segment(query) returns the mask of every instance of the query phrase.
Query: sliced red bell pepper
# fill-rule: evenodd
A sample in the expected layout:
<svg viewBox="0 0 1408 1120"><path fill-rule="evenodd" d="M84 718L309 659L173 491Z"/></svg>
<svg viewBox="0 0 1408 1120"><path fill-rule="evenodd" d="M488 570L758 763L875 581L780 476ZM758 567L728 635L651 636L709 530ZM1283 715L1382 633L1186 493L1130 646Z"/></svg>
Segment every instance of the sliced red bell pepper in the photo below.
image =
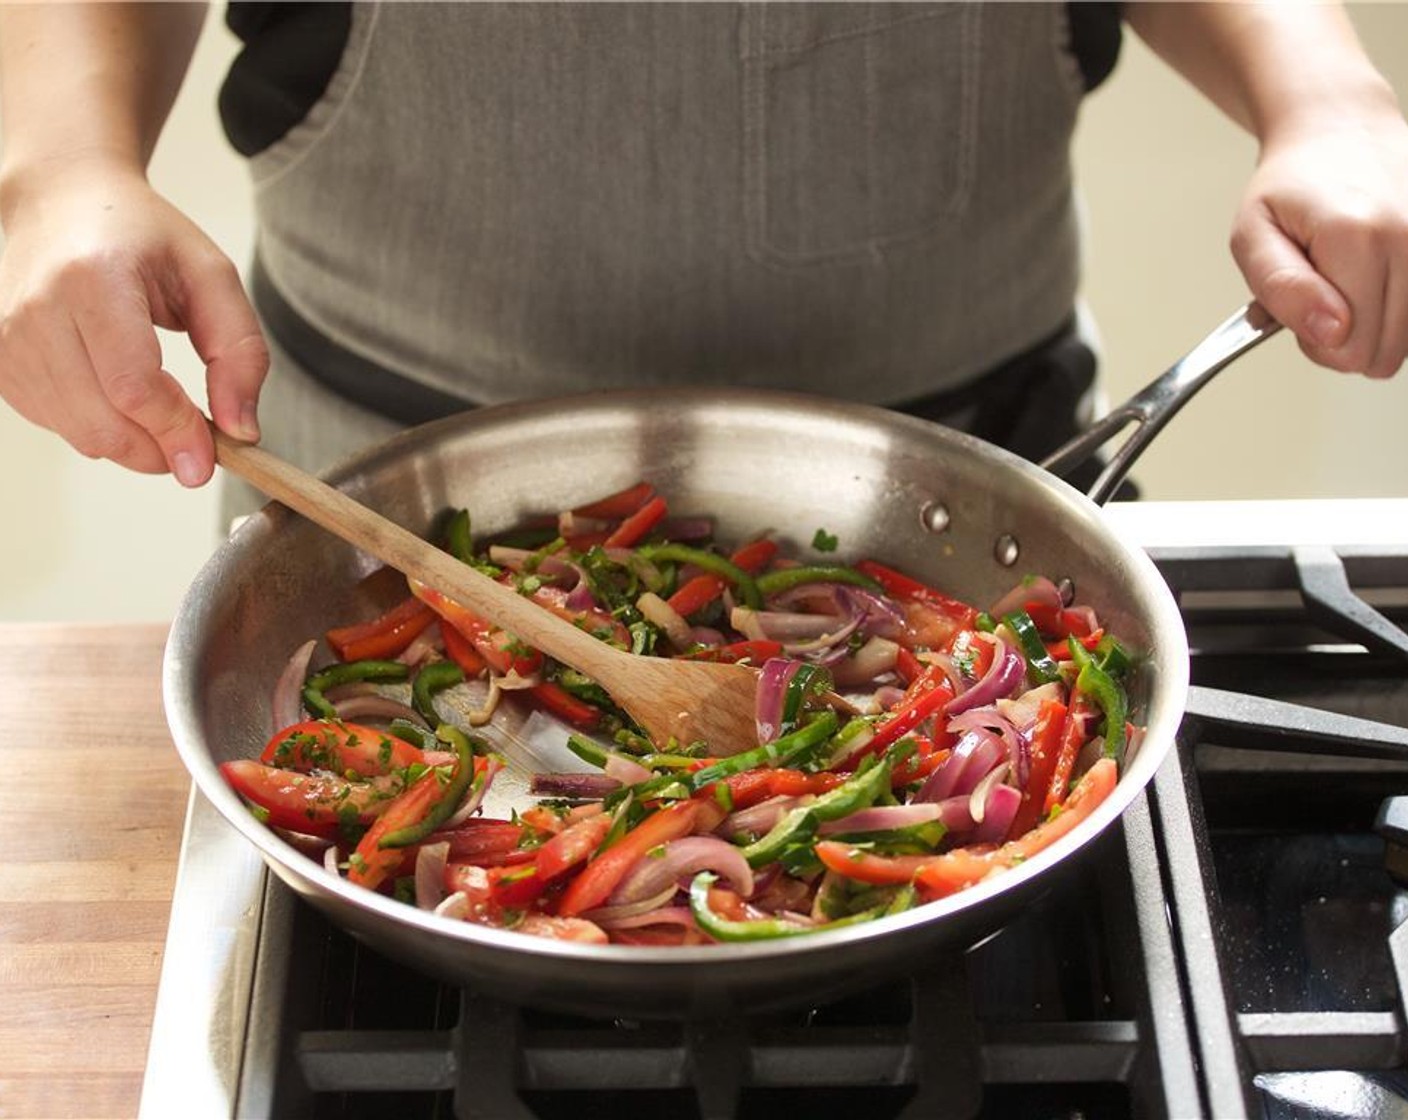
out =
<svg viewBox="0 0 1408 1120"><path fill-rule="evenodd" d="M521 846L531 833L520 824L512 821L478 817L471 817L455 828L431 834L424 843L429 844L444 842L449 845L448 857L450 861L489 866L524 863L533 860L536 849Z"/></svg>
<svg viewBox="0 0 1408 1120"><path fill-rule="evenodd" d="M435 613L429 607L414 596L410 596L377 618L369 621L326 631L326 639L339 660L346 662L392 658L404 651L416 637L426 629L435 618Z"/></svg>
<svg viewBox="0 0 1408 1120"><path fill-rule="evenodd" d="M1057 753L1042 804L1042 816L1049 815L1054 808L1065 800L1076 760L1080 751L1090 737L1087 731L1097 710L1093 702L1078 692L1073 698L1063 722Z"/></svg>
<svg viewBox="0 0 1408 1120"><path fill-rule="evenodd" d="M881 585L887 594L894 598L918 600L932 607L956 622L963 628L972 628L979 612L970 605L943 593L932 587L873 560L866 559L855 564L855 568Z"/></svg>
<svg viewBox="0 0 1408 1120"><path fill-rule="evenodd" d="M588 518L620 520L626 518L640 509L656 495L654 489L649 483L642 481L605 497L574 507L570 512L575 516Z"/></svg>
<svg viewBox="0 0 1408 1120"><path fill-rule="evenodd" d="M790 796L817 795L827 792L845 783L851 775L836 772L824 771L810 773L788 768L780 768L767 771L769 792L771 796Z"/></svg>
<svg viewBox="0 0 1408 1120"><path fill-rule="evenodd" d="M466 679L475 679L485 672L487 663L470 642L459 630L452 625L447 624L442 627L441 631L446 653L460 668L464 672Z"/></svg>
<svg viewBox="0 0 1408 1120"><path fill-rule="evenodd" d="M1028 780L1022 792L1022 798L1007 835L1007 839L1014 839L1023 835L1035 826L1044 813L1045 802L1060 751L1067 710L1066 705L1057 700L1048 700L1041 705L1030 738L1030 763Z"/></svg>
<svg viewBox="0 0 1408 1120"><path fill-rule="evenodd" d="M494 671L504 675L511 671L522 677L532 676L541 669L543 659L541 653L524 645L505 632L442 593L415 580L410 580L413 593L432 608L445 622L459 631Z"/></svg>
<svg viewBox="0 0 1408 1120"><path fill-rule="evenodd" d="M556 912L563 916L575 916L603 904L630 868L652 848L689 834L693 828L700 807L693 801L681 801L662 809L646 818L614 844L593 858L573 880L559 902Z"/></svg>
<svg viewBox="0 0 1408 1120"><path fill-rule="evenodd" d="M544 710L573 726L586 730L594 729L600 724L603 713L601 709L575 696L554 682L546 681L530 689L531 696Z"/></svg>
<svg viewBox="0 0 1408 1120"><path fill-rule="evenodd" d="M906 692L905 696L877 725L870 741L848 761L848 765L867 755L882 751L908 734L941 709L955 695L952 684L940 666L927 666Z"/></svg>
<svg viewBox="0 0 1408 1120"><path fill-rule="evenodd" d="M1087 613L1067 608L1059 608L1049 603L1034 602L1024 603L1024 608L1044 637L1065 639L1068 635L1080 638L1087 637L1091 632Z"/></svg>
<svg viewBox="0 0 1408 1120"><path fill-rule="evenodd" d="M684 655L685 659L742 663L760 666L770 658L782 656L782 642L764 639L749 639L726 645L699 649Z"/></svg>
<svg viewBox="0 0 1408 1120"><path fill-rule="evenodd" d="M969 629L957 631L947 646L947 651L967 676L975 680L980 679L987 673L996 654L996 649L993 643L980 637L977 631Z"/></svg>
<svg viewBox="0 0 1408 1120"><path fill-rule="evenodd" d="M894 670L904 684L908 686L918 679L925 667L910 649L902 645L897 649Z"/></svg>
<svg viewBox="0 0 1408 1120"><path fill-rule="evenodd" d="M1045 643L1048 652L1056 661L1071 660L1072 656L1068 640L1063 638L1049 641ZM1093 652L1097 649L1105 634L1104 628L1099 628L1086 635L1075 638L1087 651Z"/></svg>
<svg viewBox="0 0 1408 1120"><path fill-rule="evenodd" d="M350 772L362 777L388 774L416 763L426 763L425 753L419 748L385 732L358 724L335 720L308 720L287 727L270 738L259 759L265 764L306 773L316 769L331 771L344 776Z"/></svg>
<svg viewBox="0 0 1408 1120"><path fill-rule="evenodd" d="M692 615L718 598L728 584L724 578L712 573L704 573L694 577L681 586L666 602L681 616ZM750 574L757 574L771 561L778 551L777 543L765 537L741 546L730 557L730 562Z"/></svg>
<svg viewBox="0 0 1408 1120"><path fill-rule="evenodd" d="M604 542L604 548L631 548L637 544L667 515L667 504L663 498L657 496L652 498L638 510L622 521L620 525L607 536Z"/></svg>

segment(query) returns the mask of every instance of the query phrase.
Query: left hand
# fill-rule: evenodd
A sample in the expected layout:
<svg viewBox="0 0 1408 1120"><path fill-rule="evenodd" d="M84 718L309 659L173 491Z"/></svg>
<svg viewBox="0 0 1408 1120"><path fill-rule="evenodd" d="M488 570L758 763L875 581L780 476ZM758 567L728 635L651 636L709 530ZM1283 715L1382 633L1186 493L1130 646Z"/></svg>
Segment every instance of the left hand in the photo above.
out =
<svg viewBox="0 0 1408 1120"><path fill-rule="evenodd" d="M1313 361L1333 369L1378 378L1393 377L1408 355L1408 128L1395 106L1352 117L1336 113L1334 119L1297 123L1264 140L1260 161L1245 193L1233 227L1232 252L1253 293L1270 314L1296 335L1303 351Z"/></svg>

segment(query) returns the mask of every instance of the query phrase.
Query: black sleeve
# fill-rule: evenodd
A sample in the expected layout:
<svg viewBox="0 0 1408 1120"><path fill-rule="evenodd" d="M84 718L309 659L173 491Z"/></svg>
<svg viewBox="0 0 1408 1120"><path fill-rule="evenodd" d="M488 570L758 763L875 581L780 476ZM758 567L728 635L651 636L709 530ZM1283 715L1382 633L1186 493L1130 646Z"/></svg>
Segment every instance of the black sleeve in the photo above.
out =
<svg viewBox="0 0 1408 1120"><path fill-rule="evenodd" d="M1085 90L1091 91L1107 78L1117 62L1122 40L1121 3L1101 0L1075 0L1067 4L1072 50L1079 64Z"/></svg>
<svg viewBox="0 0 1408 1120"><path fill-rule="evenodd" d="M229 2L225 22L243 44L220 89L218 105L223 128L232 146L243 155L253 155L273 144L304 118L323 93L342 56L349 33L351 17L350 3Z"/></svg>

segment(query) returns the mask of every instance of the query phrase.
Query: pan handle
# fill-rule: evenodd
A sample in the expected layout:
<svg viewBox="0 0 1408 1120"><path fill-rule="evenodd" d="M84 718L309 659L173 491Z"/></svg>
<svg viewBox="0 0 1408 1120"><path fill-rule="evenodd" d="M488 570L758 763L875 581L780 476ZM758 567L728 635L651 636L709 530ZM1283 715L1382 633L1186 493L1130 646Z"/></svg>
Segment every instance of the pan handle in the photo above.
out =
<svg viewBox="0 0 1408 1120"><path fill-rule="evenodd" d="M1105 504L1151 440L1193 395L1228 364L1282 328L1255 300L1226 320L1162 375L1042 461L1040 466L1059 476L1092 456L1100 447L1132 423L1138 425L1112 457L1091 488L1088 496L1098 504Z"/></svg>

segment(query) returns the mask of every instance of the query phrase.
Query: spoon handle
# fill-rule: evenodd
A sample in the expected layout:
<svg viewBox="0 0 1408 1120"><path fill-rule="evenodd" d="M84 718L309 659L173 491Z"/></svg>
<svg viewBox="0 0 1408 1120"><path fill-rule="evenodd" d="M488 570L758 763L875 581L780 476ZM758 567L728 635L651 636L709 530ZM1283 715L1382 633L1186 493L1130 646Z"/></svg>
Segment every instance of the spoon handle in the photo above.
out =
<svg viewBox="0 0 1408 1120"><path fill-rule="evenodd" d="M212 426L217 462L264 493L375 558L437 590L547 654L595 678L610 675L609 662L614 651L590 635L529 601L511 588L498 583L327 484L259 447L237 441Z"/></svg>

